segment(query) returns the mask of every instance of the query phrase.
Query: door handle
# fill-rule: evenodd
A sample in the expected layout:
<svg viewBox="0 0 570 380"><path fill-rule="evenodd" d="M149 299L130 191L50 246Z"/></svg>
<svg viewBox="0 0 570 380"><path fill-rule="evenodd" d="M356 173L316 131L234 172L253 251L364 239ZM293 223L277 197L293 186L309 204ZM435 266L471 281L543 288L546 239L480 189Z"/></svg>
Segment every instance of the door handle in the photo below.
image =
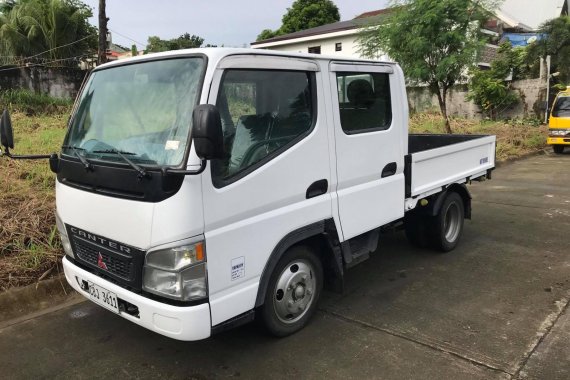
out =
<svg viewBox="0 0 570 380"><path fill-rule="evenodd" d="M320 180L316 181L310 185L307 189L306 194L306 199L308 199L316 197L327 193L328 187L328 182L325 178Z"/></svg>
<svg viewBox="0 0 570 380"><path fill-rule="evenodd" d="M381 178L383 178L391 176L395 174L397 170L397 163L395 162L391 162L384 167L381 174Z"/></svg>

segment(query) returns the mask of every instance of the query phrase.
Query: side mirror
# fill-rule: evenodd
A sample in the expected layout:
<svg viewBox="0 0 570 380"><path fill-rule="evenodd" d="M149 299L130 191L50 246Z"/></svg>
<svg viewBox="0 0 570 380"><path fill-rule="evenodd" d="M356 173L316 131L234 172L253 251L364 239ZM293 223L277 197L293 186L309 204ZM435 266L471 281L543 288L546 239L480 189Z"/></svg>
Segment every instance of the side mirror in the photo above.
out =
<svg viewBox="0 0 570 380"><path fill-rule="evenodd" d="M15 155L11 154L10 149L14 149L14 145L12 124L10 115L8 110L4 110L2 115L0 119L0 144L5 148L5 152L0 151L0 157L4 155L11 159L29 159L33 160L40 159L50 159L50 167L55 173L58 168L59 164L59 159L57 154L47 155Z"/></svg>
<svg viewBox="0 0 570 380"><path fill-rule="evenodd" d="M9 114L8 110L4 110L2 116L0 120L0 142L2 146L6 149L6 153L10 154L9 153L9 149L13 149L14 147L12 126L10 114Z"/></svg>
<svg viewBox="0 0 570 380"><path fill-rule="evenodd" d="M223 157L223 133L220 113L215 106L208 104L203 104L196 107L193 112L193 117L192 136L197 156L204 160L209 160Z"/></svg>

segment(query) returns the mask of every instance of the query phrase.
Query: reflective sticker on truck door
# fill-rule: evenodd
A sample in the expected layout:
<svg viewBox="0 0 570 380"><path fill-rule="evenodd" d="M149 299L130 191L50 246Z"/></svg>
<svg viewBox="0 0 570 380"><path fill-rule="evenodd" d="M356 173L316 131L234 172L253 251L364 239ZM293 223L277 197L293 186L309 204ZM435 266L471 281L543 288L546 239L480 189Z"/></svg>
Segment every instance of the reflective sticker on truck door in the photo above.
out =
<svg viewBox="0 0 570 380"><path fill-rule="evenodd" d="M236 280L245 276L245 257L242 256L231 260L231 279L232 281Z"/></svg>

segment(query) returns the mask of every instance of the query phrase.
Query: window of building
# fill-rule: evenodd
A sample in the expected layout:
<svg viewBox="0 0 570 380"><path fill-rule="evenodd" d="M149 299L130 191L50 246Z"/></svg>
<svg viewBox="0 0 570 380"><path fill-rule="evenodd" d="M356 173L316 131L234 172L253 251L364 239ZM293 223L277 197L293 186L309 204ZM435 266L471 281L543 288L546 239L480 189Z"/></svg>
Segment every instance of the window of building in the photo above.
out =
<svg viewBox="0 0 570 380"><path fill-rule="evenodd" d="M313 47L309 47L308 49L308 53L317 54L321 54L321 46L315 46Z"/></svg>
<svg viewBox="0 0 570 380"><path fill-rule="evenodd" d="M311 130L314 118L313 94L314 90L314 74L300 71L252 70L228 70L224 75L218 96L217 105L221 115L224 134L224 149L227 158L213 161L213 172L214 184L219 187L238 179L275 157L297 142Z"/></svg>
<svg viewBox="0 0 570 380"><path fill-rule="evenodd" d="M388 129L391 125L392 117L391 102L389 80L389 74L381 73L347 73L337 73L337 82L341 125L344 132L350 134L368 132Z"/></svg>
<svg viewBox="0 0 570 380"><path fill-rule="evenodd" d="M335 51L337 52L342 51L342 44L343 43L339 42L335 44Z"/></svg>

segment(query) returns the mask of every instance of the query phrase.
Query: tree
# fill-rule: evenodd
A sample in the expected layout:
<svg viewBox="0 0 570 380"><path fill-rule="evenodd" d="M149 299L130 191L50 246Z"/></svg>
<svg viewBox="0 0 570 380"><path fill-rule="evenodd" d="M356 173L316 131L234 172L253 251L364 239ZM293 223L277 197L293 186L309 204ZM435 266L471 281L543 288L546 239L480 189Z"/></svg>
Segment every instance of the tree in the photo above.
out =
<svg viewBox="0 0 570 380"><path fill-rule="evenodd" d="M282 25L280 29L280 34L285 34L312 28L331 23L338 22L340 18L338 7L330 0L296 0L282 18Z"/></svg>
<svg viewBox="0 0 570 380"><path fill-rule="evenodd" d="M446 131L452 133L447 112L447 96L450 88L464 77L469 68L475 64L477 54L484 42L480 29L489 16L489 11L496 5L487 0L474 1L458 0L401 0L392 2L390 7L391 11L378 25L372 25L362 29L358 38L361 54L371 58L377 58L382 52L387 54L401 65L408 80L413 83L427 85L432 93L437 96L441 112L444 118Z"/></svg>
<svg viewBox="0 0 570 380"><path fill-rule="evenodd" d="M270 29L265 29L257 36L257 42L280 35L291 33L324 25L340 21L340 14L337 6L330 0L296 0L287 11L282 18L282 26L274 32Z"/></svg>
<svg viewBox="0 0 570 380"><path fill-rule="evenodd" d="M547 54L551 56L552 72L560 72L559 79L563 82L570 82L570 16L562 16L548 21L541 26L539 31L543 37L529 46L528 58L527 59L529 63L536 62L539 57L546 58Z"/></svg>
<svg viewBox="0 0 570 380"><path fill-rule="evenodd" d="M497 111L501 108L504 109L513 104L518 100L517 95L510 90L509 85L506 79L510 76L512 80L520 79L524 74L521 68L522 65L521 58L524 48L513 48L510 42L503 42L499 49L497 58L493 61L489 70L483 70L476 68L471 71L471 77L469 83L469 92L467 98L477 104L493 121L498 115Z"/></svg>
<svg viewBox="0 0 570 380"><path fill-rule="evenodd" d="M138 50L136 45L134 44L132 44L131 49L131 56L134 56L132 57L138 56Z"/></svg>
<svg viewBox="0 0 570 380"><path fill-rule="evenodd" d="M277 36L277 31L274 31L270 29L263 29L260 34L257 36L256 41L260 41L269 39L274 37Z"/></svg>
<svg viewBox="0 0 570 380"><path fill-rule="evenodd" d="M163 40L156 36L152 36L148 38L148 42L146 50L147 53L156 52L194 48L198 48L202 46L204 39L198 36L185 33L178 37L173 39L167 40Z"/></svg>
<svg viewBox="0 0 570 380"><path fill-rule="evenodd" d="M18 0L10 2L9 6L2 7L0 17L0 55L20 57L19 64L29 60L35 61L40 60L45 61L49 59L48 64L53 65L61 65L66 59L74 59L92 52L96 46L97 33L95 28L89 24L88 18L92 16L92 10L85 4L78 0Z"/></svg>

